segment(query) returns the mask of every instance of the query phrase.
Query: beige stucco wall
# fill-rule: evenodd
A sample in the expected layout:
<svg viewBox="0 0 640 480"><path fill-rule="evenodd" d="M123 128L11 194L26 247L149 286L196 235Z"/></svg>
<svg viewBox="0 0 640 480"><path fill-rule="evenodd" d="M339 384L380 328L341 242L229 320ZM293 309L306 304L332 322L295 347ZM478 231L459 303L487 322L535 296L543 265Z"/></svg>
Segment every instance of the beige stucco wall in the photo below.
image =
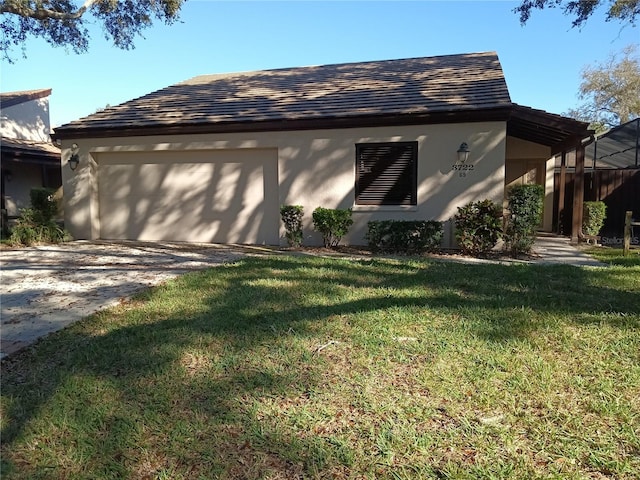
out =
<svg viewBox="0 0 640 480"><path fill-rule="evenodd" d="M511 185L520 184L536 183L545 186L543 213L543 221L540 229L546 231L553 231L553 224L554 168L555 161L551 154L550 147L508 136L506 142L505 186L507 190Z"/></svg>
<svg viewBox="0 0 640 480"><path fill-rule="evenodd" d="M460 206L475 200L489 199L499 202L503 199L505 178L506 122L476 123L282 132L272 132L176 136L70 140L63 141L63 180L65 195L65 225L76 239L101 238L98 177L101 155L123 152L168 152L197 151L208 152L229 149L274 149L277 154L277 170L269 174L277 178L277 195L269 196L279 204L299 204L305 207L305 244L321 244L321 236L312 230L311 212L318 206L330 208L353 208L354 225L344 243L363 244L368 220L376 219L417 219L449 221ZM419 145L418 170L418 205L414 207L366 207L354 205L355 173L355 144L360 142L417 141ZM474 168L463 176L452 168L457 159L456 152L462 142L468 143L471 151L468 163ZM72 143L78 143L81 164L73 173L67 165ZM450 241L452 229L448 222L445 229L446 243ZM283 226L279 225L280 243L285 244Z"/></svg>
<svg viewBox="0 0 640 480"><path fill-rule="evenodd" d="M0 135L4 137L25 140L32 140L38 142L49 142L51 129L49 110L49 99L46 97L28 101L23 103L6 108L3 108L0 114Z"/></svg>

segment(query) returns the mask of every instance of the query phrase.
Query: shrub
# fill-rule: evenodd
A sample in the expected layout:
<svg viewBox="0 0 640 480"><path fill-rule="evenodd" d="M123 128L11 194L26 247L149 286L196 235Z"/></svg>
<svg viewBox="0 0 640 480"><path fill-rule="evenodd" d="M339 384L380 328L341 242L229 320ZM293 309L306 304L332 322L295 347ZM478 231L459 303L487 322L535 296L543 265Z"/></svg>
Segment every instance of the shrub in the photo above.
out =
<svg viewBox="0 0 640 480"><path fill-rule="evenodd" d="M303 235L302 226L303 210L303 206L297 205L282 205L280 208L280 214L286 230L285 236L290 247L298 247L302 245Z"/></svg>
<svg viewBox="0 0 640 480"><path fill-rule="evenodd" d="M11 244L27 246L40 243L59 243L70 239L68 233L63 229L52 219L47 222L43 222L41 218L41 213L32 208L22 209L20 216L12 230L9 240Z"/></svg>
<svg viewBox="0 0 640 480"><path fill-rule="evenodd" d="M323 235L324 247L334 247L338 245L342 237L347 233L353 222L351 217L352 213L352 209L330 209L317 207L312 214L314 228Z"/></svg>
<svg viewBox="0 0 640 480"><path fill-rule="evenodd" d="M58 210L58 205L54 198L55 190L47 188L32 188L30 192L31 209L32 208L37 222L44 224L54 220Z"/></svg>
<svg viewBox="0 0 640 480"><path fill-rule="evenodd" d="M42 188L35 188L30 191L31 208L23 209L20 216L12 230L10 238L10 244L29 246L38 243L58 243L70 239L69 234L55 222L55 216L58 210L57 203L53 197L54 191L50 189Z"/></svg>
<svg viewBox="0 0 640 480"><path fill-rule="evenodd" d="M604 220L606 219L606 204L601 201L593 201L584 203L583 232L587 235L594 236L598 235L604 224Z"/></svg>
<svg viewBox="0 0 640 480"><path fill-rule="evenodd" d="M488 199L483 201L472 202L462 207L458 207L458 211L454 218L455 224L455 238L463 253L472 255L485 254L495 247L502 234L502 207Z"/></svg>
<svg viewBox="0 0 640 480"><path fill-rule="evenodd" d="M435 251L440 247L443 231L442 223L435 221L402 221L387 220L383 221L368 221L368 229L365 237L371 249L375 252L406 253L421 253L427 251Z"/></svg>
<svg viewBox="0 0 640 480"><path fill-rule="evenodd" d="M541 221L542 215L544 192L544 187L541 185L515 185L508 190L508 205L509 215L507 219L505 233L506 248L510 250L513 255L529 253L535 240L535 235Z"/></svg>

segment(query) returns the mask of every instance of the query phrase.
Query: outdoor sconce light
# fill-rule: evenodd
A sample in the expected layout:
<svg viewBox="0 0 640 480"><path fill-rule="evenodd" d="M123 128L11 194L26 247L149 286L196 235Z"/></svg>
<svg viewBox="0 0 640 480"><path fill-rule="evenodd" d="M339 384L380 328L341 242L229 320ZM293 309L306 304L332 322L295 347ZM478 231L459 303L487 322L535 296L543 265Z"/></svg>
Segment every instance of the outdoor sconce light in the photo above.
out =
<svg viewBox="0 0 640 480"><path fill-rule="evenodd" d="M79 164L80 158L79 160L78 150L78 146L75 142L71 148L71 156L68 162L70 167L72 171L75 171Z"/></svg>
<svg viewBox="0 0 640 480"><path fill-rule="evenodd" d="M457 151L458 161L460 163L465 163L468 159L470 151L467 143L463 141Z"/></svg>

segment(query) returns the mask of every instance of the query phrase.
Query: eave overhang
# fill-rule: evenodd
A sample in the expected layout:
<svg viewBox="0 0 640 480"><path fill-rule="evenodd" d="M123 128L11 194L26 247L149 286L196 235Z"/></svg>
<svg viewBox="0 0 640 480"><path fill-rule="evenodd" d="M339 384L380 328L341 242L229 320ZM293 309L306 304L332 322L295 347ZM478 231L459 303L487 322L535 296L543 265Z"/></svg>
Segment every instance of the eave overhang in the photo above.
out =
<svg viewBox="0 0 640 480"><path fill-rule="evenodd" d="M51 165L59 165L61 160L61 154L59 148L50 143L44 143L32 142L21 140L3 138L0 148L0 153L2 162L6 162L10 161L14 162Z"/></svg>
<svg viewBox="0 0 640 480"><path fill-rule="evenodd" d="M178 123L150 125L130 125L125 128L112 128L108 126L74 127L69 126L56 129L52 135L53 141L72 139L169 135L180 135L280 131L314 130L393 126L447 123L481 122L488 121L507 121L511 111L510 107L455 111L428 113L376 116L348 116L328 118L290 119L244 122L188 123Z"/></svg>
<svg viewBox="0 0 640 480"><path fill-rule="evenodd" d="M586 140L592 140L594 135L595 131L588 128L588 123L515 104L514 103L510 118L507 123L507 135L550 147L552 155L574 148Z"/></svg>

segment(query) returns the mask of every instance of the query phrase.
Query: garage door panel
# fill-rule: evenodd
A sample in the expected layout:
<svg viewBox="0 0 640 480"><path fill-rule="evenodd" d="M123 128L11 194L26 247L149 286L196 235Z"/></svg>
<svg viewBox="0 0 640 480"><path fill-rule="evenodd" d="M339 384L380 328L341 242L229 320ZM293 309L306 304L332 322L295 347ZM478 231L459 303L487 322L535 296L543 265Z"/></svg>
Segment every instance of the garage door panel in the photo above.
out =
<svg viewBox="0 0 640 480"><path fill-rule="evenodd" d="M179 157L173 152L111 154L98 157L98 180L101 230L101 237L107 239L171 240L203 242L277 244L279 223L277 195L273 196L273 190L277 191L277 153L272 150L250 150L246 151L203 152L185 153Z"/></svg>

